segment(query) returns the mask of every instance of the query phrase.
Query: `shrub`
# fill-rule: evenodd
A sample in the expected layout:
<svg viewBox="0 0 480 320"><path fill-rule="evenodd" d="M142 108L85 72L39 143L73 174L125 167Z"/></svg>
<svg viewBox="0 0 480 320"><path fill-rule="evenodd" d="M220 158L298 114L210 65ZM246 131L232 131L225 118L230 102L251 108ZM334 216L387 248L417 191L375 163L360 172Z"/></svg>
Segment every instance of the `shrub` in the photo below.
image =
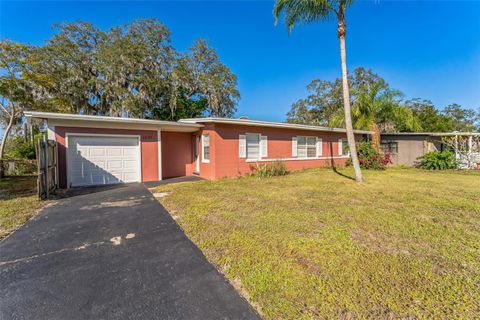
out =
<svg viewBox="0 0 480 320"><path fill-rule="evenodd" d="M374 148L371 142L362 141L357 144L357 152L361 168L366 169L380 170L384 170L385 166L392 163L391 158L389 153L382 154ZM351 161L350 158L347 162L347 165L351 165Z"/></svg>
<svg viewBox="0 0 480 320"><path fill-rule="evenodd" d="M7 141L4 158L9 159L27 159L32 160L36 158L35 149L35 145L39 139L43 139L44 133L39 133L34 136L34 144L30 140L26 141L23 136L16 136L9 139Z"/></svg>
<svg viewBox="0 0 480 320"><path fill-rule="evenodd" d="M268 177L279 176L283 176L288 174L289 172L286 167L285 163L281 161L275 161L270 164L262 164L250 165L250 169L252 172L252 174L261 178Z"/></svg>
<svg viewBox="0 0 480 320"><path fill-rule="evenodd" d="M454 153L447 150L443 152L437 151L427 153L421 157L417 158L419 161L417 165L419 168L431 170L442 170L453 169L457 168L457 164Z"/></svg>

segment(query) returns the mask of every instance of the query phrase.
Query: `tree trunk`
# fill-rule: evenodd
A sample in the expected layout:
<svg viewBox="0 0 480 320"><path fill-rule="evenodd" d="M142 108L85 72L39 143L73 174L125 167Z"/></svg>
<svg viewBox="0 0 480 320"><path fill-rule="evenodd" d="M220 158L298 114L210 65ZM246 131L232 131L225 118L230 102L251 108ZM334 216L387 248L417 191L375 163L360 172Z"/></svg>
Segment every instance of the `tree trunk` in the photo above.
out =
<svg viewBox="0 0 480 320"><path fill-rule="evenodd" d="M381 139L379 126L375 123L373 123L371 127L371 131L373 131L372 144L373 148L377 151L380 152L380 141Z"/></svg>
<svg viewBox="0 0 480 320"><path fill-rule="evenodd" d="M359 163L356 147L351 117L351 110L349 92L349 87L348 82L346 61L345 38L345 33L339 34L340 46L340 50L342 73L343 97L344 103L345 121L347 137L348 142L349 146L352 163L355 173L355 180L359 183L363 183L363 178ZM339 28L341 23L343 28L345 28L345 24L343 20L342 22L339 22Z"/></svg>
<svg viewBox="0 0 480 320"><path fill-rule="evenodd" d="M2 163L3 158L6 141L11 129L13 125L14 119L14 110L12 110L12 113L10 117L9 122L6 128L5 127L4 135L2 138L1 144L0 147L0 179L2 179L4 175L3 166L3 161Z"/></svg>

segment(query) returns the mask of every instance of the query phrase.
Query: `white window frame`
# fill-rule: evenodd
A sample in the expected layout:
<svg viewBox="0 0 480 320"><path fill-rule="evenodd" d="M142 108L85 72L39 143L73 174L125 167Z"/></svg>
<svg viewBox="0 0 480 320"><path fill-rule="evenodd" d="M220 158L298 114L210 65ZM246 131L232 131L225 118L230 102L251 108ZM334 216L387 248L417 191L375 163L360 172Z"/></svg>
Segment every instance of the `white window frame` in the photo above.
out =
<svg viewBox="0 0 480 320"><path fill-rule="evenodd" d="M345 154L343 152L343 145L345 141L348 145L348 139L346 138L340 138L338 141L338 155L340 156L349 157L350 155L350 151L346 151L348 152Z"/></svg>
<svg viewBox="0 0 480 320"><path fill-rule="evenodd" d="M210 163L211 152L210 135L208 134L202 134L202 140L201 151L202 155L201 159L202 163ZM205 157L205 149L206 143L205 145L206 138L208 138L209 156L209 157L207 160Z"/></svg>
<svg viewBox="0 0 480 320"><path fill-rule="evenodd" d="M318 137L314 136L296 136L296 147L297 153L296 151L297 158L302 159L315 159L319 157L317 150L317 143ZM308 146L309 146L307 142L308 140L308 138L314 139L314 143L313 146L315 149L315 155L309 157L308 154ZM299 150L300 144L300 138L305 138L305 155L304 157L300 156ZM312 147L311 144L310 147Z"/></svg>
<svg viewBox="0 0 480 320"><path fill-rule="evenodd" d="M252 161L261 160L262 156L261 143L261 134L259 133L245 133L245 148L246 152L245 157L247 161ZM248 149L248 136L250 135L257 135L258 137L258 157L256 158L249 158Z"/></svg>

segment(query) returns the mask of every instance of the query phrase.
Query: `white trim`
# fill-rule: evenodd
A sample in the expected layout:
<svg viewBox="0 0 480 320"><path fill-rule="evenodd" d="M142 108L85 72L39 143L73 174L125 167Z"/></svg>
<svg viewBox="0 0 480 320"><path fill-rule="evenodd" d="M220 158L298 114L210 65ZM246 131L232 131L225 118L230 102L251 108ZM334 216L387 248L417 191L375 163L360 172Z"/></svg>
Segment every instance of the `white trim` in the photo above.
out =
<svg viewBox="0 0 480 320"><path fill-rule="evenodd" d="M91 136L96 137L94 136L115 137L119 137L138 138L138 163L139 181L137 182L142 182L142 160L141 155L142 151L141 146L141 135L113 134L106 134L98 133L100 134L92 133L81 133L69 132L65 134L65 139L66 159L66 163L65 165L67 188L70 188L70 184L69 163L69 146L68 142L69 136Z"/></svg>
<svg viewBox="0 0 480 320"><path fill-rule="evenodd" d="M241 159L245 159L246 157L247 152L246 149L246 134L239 134L238 143L239 141L239 158Z"/></svg>
<svg viewBox="0 0 480 320"><path fill-rule="evenodd" d="M291 140L292 140L292 145L291 143L292 149L292 157L298 157L298 138L297 136L293 136Z"/></svg>
<svg viewBox="0 0 480 320"><path fill-rule="evenodd" d="M204 163L210 163L210 159L205 159L204 154L204 148L205 138L208 137L209 145L208 145L210 149L211 142L210 144L210 134L208 133L201 135L201 162ZM211 152L210 153L209 157L211 157ZM211 151L211 148L210 150Z"/></svg>
<svg viewBox="0 0 480 320"><path fill-rule="evenodd" d="M323 154L323 139L320 137L316 137L316 157L321 157Z"/></svg>
<svg viewBox="0 0 480 320"><path fill-rule="evenodd" d="M260 147L260 158L268 158L268 137L265 135L261 135L260 133L260 143L259 141Z"/></svg>
<svg viewBox="0 0 480 320"><path fill-rule="evenodd" d="M247 136L250 135L257 135L258 137L258 157L257 159L261 159L262 158L261 143L261 135L260 133L256 133L249 132L245 133L245 143L246 157L247 161L251 161L252 160L256 161L256 159L251 159L248 158L248 141Z"/></svg>
<svg viewBox="0 0 480 320"><path fill-rule="evenodd" d="M350 157L350 153L348 150L347 154L343 154L343 146L344 140L348 145L348 139L346 138L339 138L338 141L338 155L341 156L346 156Z"/></svg>
<svg viewBox="0 0 480 320"><path fill-rule="evenodd" d="M24 112L26 118L49 119L76 120L91 121L113 122L122 123L148 124L172 126L198 129L203 127L203 125L197 124L168 121L146 119L132 118L115 117L105 116L87 115L71 114L61 113L43 112L28 111Z"/></svg>
<svg viewBox="0 0 480 320"><path fill-rule="evenodd" d="M287 123L273 122L263 121L244 119L240 119L218 118L210 117L212 118L198 118L180 119L179 122L186 123L215 123L232 124L252 126L267 127L271 127L291 129L296 129L317 131L336 132L341 132L345 133L347 129L337 128L333 128L311 125L307 125ZM354 130L354 134L373 134L373 131L359 130Z"/></svg>
<svg viewBox="0 0 480 320"><path fill-rule="evenodd" d="M159 180L163 180L162 175L162 151L161 134L161 130L157 130L157 139L158 157L158 178Z"/></svg>
<svg viewBox="0 0 480 320"><path fill-rule="evenodd" d="M283 161L300 161L319 160L339 159L347 159L351 157L347 156L335 156L331 157L327 156L329 157L325 157L305 158L276 158L266 159L252 160L254 159L248 160L247 158L246 162L264 162Z"/></svg>

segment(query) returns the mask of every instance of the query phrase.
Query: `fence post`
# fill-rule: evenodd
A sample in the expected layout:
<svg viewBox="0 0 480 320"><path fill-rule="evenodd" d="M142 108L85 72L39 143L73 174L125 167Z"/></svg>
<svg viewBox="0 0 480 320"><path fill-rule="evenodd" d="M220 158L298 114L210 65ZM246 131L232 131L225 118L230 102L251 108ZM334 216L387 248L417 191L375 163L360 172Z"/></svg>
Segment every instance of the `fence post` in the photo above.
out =
<svg viewBox="0 0 480 320"><path fill-rule="evenodd" d="M49 146L45 134L43 137L44 153L45 157L44 174L45 194L47 199L49 198L49 173Z"/></svg>

